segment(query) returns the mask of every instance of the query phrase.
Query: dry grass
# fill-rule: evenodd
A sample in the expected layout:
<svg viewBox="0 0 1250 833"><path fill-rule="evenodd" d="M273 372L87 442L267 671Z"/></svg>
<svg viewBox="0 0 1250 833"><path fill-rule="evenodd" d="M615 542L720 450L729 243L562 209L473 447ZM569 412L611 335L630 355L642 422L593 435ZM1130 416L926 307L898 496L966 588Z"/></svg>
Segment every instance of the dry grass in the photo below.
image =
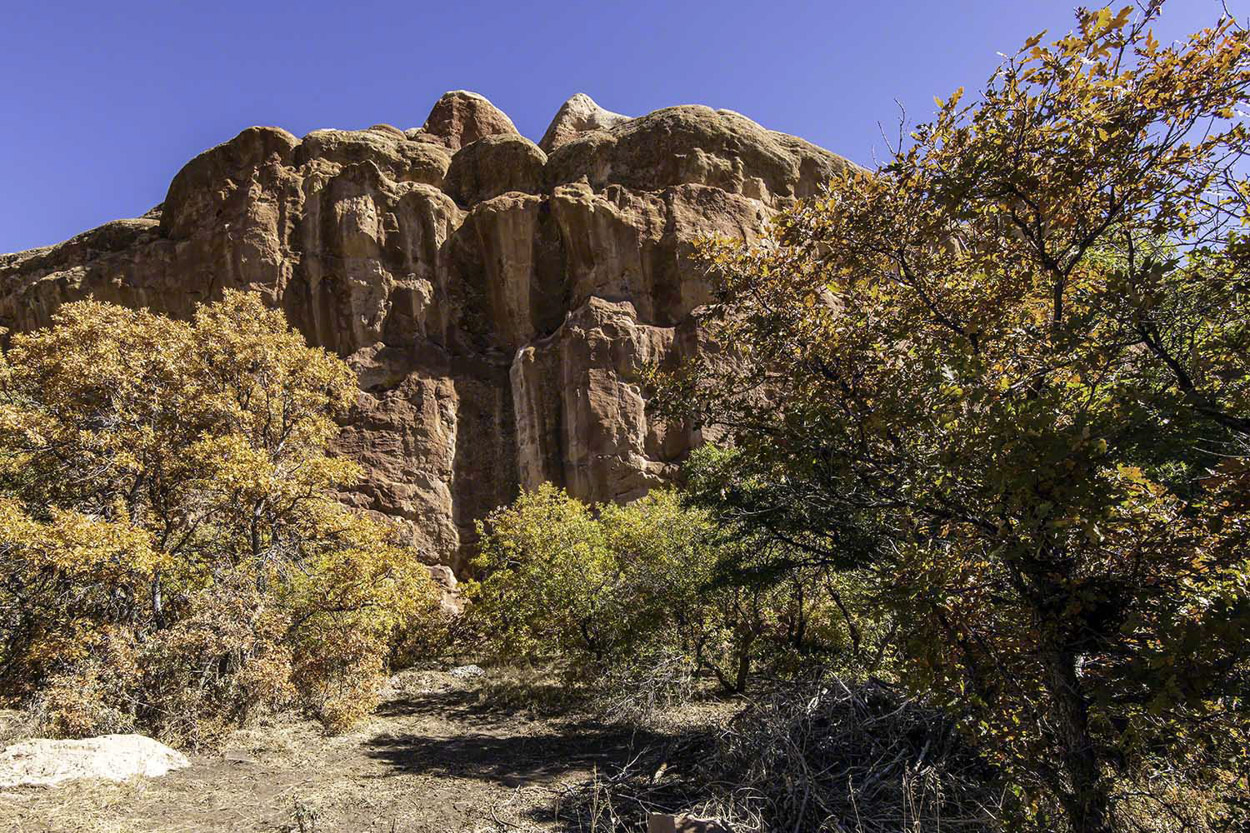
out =
<svg viewBox="0 0 1250 833"><path fill-rule="evenodd" d="M36 722L33 715L29 711L12 709L0 709L0 748L17 741L36 736Z"/></svg>
<svg viewBox="0 0 1250 833"><path fill-rule="evenodd" d="M551 677L537 672L491 669L482 680L460 680L443 671L407 671L393 679L375 716L344 735L330 737L312 720L269 720L232 733L220 750L191 754L192 767L157 779L125 783L79 782L52 789L0 790L0 833L249 833L389 833L401 831L555 831L568 829L552 810L558 799L598 771L621 766L641 748L665 742L661 732L606 724L576 710L560 714L563 696ZM9 712L0 726L22 718Z"/></svg>

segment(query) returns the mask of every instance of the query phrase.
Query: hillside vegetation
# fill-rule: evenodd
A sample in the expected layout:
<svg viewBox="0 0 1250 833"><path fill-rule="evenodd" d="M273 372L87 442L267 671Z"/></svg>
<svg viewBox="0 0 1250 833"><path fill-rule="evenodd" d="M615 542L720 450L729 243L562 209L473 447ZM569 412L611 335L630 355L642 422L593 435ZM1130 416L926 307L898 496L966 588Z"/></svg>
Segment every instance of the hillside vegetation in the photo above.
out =
<svg viewBox="0 0 1250 833"><path fill-rule="evenodd" d="M952 716L1006 774L1030 818L1085 833L1126 827L1230 825L1245 812L1248 672L1247 452L1250 448L1250 340L1245 113L1250 67L1246 33L1231 20L1167 46L1150 33L1162 3L1080 14L1078 30L1048 44L1040 34L1004 63L972 104L958 91L874 174L846 171L823 196L786 211L760 246L708 240L703 256L719 280L720 304L708 323L737 361L710 357L673 385L672 413L727 428L734 445L697 495L723 519L791 543L806 564L844 564L866 571L875 603L897 629L901 681Z"/></svg>

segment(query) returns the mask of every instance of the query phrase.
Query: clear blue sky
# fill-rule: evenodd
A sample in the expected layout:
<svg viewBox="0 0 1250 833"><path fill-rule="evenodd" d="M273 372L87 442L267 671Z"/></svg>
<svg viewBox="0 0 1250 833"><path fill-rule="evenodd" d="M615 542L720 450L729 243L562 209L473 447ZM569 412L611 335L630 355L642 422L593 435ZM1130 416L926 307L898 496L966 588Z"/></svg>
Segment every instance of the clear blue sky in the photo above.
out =
<svg viewBox="0 0 1250 833"><path fill-rule="evenodd" d="M634 116L673 104L698 103L740 111L768 127L794 133L868 165L882 148L877 122L896 123L895 98L904 102L913 121L929 117L934 98L960 85L977 90L1001 58L1037 30L1069 30L1074 0L841 0L567 2L425 2L213 0L74 0L3 0L0 35L0 253L52 243L109 220L138 215L163 199L168 182L186 160L252 124L277 124L299 135L320 127L361 128L383 121L404 128L420 125L442 91L461 88L480 92L509 114L524 135L537 139L564 98L585 91L607 108ZM1213 22L1220 12L1220 0L1170 0L1158 34L1169 39ZM1241 18L1250 10L1250 0L1232 0L1228 6Z"/></svg>

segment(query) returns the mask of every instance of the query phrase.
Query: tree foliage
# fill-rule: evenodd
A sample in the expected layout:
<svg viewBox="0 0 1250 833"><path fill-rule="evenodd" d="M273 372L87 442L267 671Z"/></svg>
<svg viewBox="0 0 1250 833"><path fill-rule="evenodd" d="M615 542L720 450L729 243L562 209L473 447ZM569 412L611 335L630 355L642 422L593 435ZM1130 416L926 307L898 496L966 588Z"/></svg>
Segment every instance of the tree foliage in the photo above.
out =
<svg viewBox="0 0 1250 833"><path fill-rule="evenodd" d="M80 735L111 725L147 725L171 737L194 741L241 718L254 704L280 705L297 698L318 710L329 726L345 725L369 707L392 630L430 608L429 579L412 553L394 543L390 527L343 509L333 494L359 476L355 464L326 453L341 417L355 402L355 379L343 361L309 346L255 295L229 292L221 302L200 307L190 323L92 301L64 305L48 329L13 336L0 370L0 692L12 700L44 699L55 730Z"/></svg>
<svg viewBox="0 0 1250 833"><path fill-rule="evenodd" d="M744 691L753 670L792 671L807 658L828 658L849 644L844 621L829 603L824 582L827 571L815 569L789 574L784 580L753 574L745 566L759 541L732 537L712 524L707 512L685 506L676 492L662 489L630 504L590 507L548 483L492 514L482 526L481 554L476 565L485 577L471 589L471 615L499 655L535 663L561 663L574 680L606 672L633 678L630 686L646 686L646 676L660 666L671 670L674 659L687 675L705 670L728 691Z"/></svg>
<svg viewBox="0 0 1250 833"><path fill-rule="evenodd" d="M955 93L878 172L848 169L820 196L785 211L759 246L709 240L701 251L718 283L719 303L707 323L733 361L711 353L684 378L668 380L667 412L726 429L736 449L719 490L721 512L800 545L813 562L869 568L878 597L897 619L911 683L941 700L1016 778L1039 814L1053 795L1074 830L1104 831L1130 806L1168 824L1176 808L1218 826L1244 811L1250 604L1246 539L1250 428L1250 281L1247 270L1247 131L1241 119L1250 84L1247 36L1227 20L1177 43L1161 45L1149 31L1162 4L1079 13L1078 30L1048 44L1038 34L996 72L974 104Z"/></svg>

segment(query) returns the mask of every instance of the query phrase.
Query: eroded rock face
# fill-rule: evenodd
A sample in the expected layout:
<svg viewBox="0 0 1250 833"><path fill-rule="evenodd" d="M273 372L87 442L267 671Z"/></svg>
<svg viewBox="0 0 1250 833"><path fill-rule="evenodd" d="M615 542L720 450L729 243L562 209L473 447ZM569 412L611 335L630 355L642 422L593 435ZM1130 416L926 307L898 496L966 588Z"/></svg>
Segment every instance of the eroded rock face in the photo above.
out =
<svg viewBox="0 0 1250 833"><path fill-rule="evenodd" d="M641 372L647 365L676 363L700 350L696 311L711 297L700 271L689 259L694 239L711 233L751 239L778 208L812 194L848 162L801 140L766 130L735 112L678 106L632 120L603 110L580 94L564 104L539 147L518 134L508 117L479 95L456 91L440 98L422 128L403 131L385 124L358 131L319 130L299 139L278 128L255 127L191 160L171 183L165 203L142 218L112 222L55 246L0 257L0 324L17 330L45 326L60 303L90 297L185 316L229 287L256 291L282 310L309 341L344 356L360 375L358 412L344 426L337 450L362 462L367 478L344 502L398 520L427 561L461 567L474 542L474 521L527 487L550 479L587 501L628 500L669 479L697 436L648 420Z"/></svg>
<svg viewBox="0 0 1250 833"><path fill-rule="evenodd" d="M483 97L475 93L461 90L449 92L443 95L431 111L421 131L455 151L484 137L501 134L518 134L510 118ZM420 134L408 133L415 138L422 138Z"/></svg>
<svg viewBox="0 0 1250 833"><path fill-rule="evenodd" d="M498 134L482 138L465 146L456 154L446 174L445 190L461 205L472 205L511 191L526 193L541 193L543 183L543 171L547 160L546 154L530 141L518 135Z"/></svg>

